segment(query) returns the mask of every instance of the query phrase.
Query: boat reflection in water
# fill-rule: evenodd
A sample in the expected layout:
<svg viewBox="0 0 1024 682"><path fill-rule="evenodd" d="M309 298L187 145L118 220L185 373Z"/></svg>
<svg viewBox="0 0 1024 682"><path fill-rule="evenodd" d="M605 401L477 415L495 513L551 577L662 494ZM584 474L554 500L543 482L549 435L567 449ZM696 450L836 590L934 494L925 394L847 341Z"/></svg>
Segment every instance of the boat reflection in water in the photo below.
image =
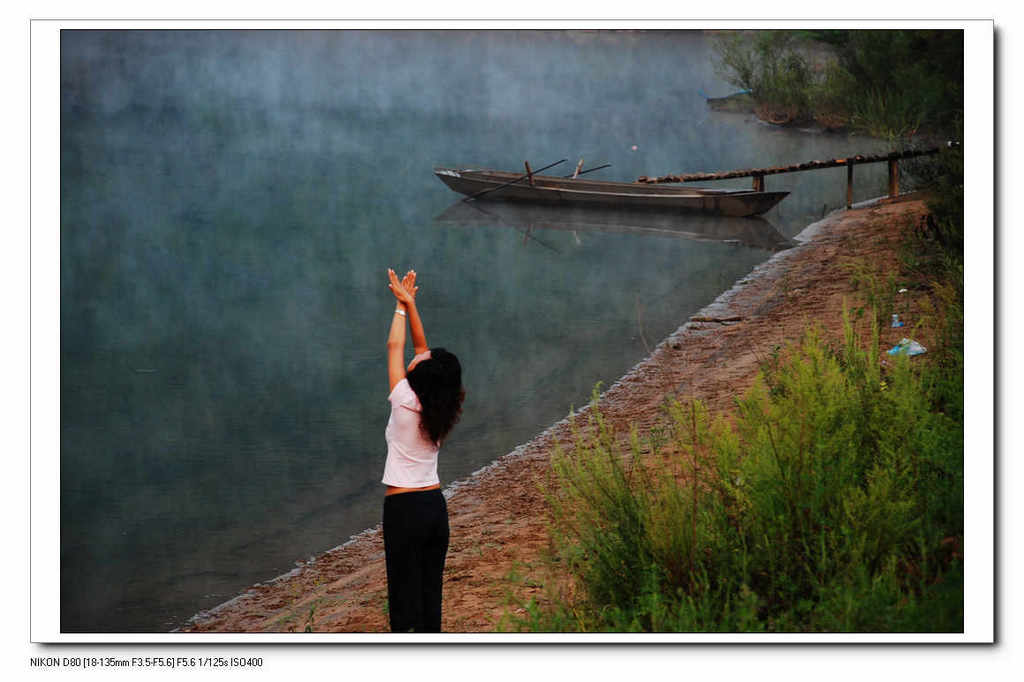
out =
<svg viewBox="0 0 1024 682"><path fill-rule="evenodd" d="M535 240L544 245L532 232L539 230L589 231L641 234L733 243L775 252L790 248L794 243L779 233L769 221L759 216L745 217L714 216L666 211L560 206L545 206L499 202L473 202L459 201L449 207L434 219L438 223L466 226L484 224L509 226L524 233L524 241Z"/></svg>

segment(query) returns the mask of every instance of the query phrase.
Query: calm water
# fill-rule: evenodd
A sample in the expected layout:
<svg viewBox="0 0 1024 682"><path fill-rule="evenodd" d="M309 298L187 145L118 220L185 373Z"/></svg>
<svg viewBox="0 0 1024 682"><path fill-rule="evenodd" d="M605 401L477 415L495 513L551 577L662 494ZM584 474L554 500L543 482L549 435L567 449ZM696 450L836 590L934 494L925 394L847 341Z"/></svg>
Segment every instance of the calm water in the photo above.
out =
<svg viewBox="0 0 1024 682"><path fill-rule="evenodd" d="M450 348L462 358L468 395L464 417L442 452L440 474L449 483L506 453L587 400L596 382L612 383L689 316L772 253L754 240L720 241L736 227L695 221L687 237L629 225L608 229L449 211L457 197L432 176L433 165L517 168L528 158L535 168L564 157L614 165L593 177L630 181L639 175L788 163L877 150L868 141L776 130L737 115L709 113L698 90L719 96L733 89L714 75L709 39L694 33L449 32L61 32L61 622L63 631L164 631L378 522L388 394L383 347L393 306L384 270L416 268L428 341ZM789 236L845 199L845 171L769 176L768 186L793 190L764 226ZM858 170L858 200L882 192L884 168Z"/></svg>

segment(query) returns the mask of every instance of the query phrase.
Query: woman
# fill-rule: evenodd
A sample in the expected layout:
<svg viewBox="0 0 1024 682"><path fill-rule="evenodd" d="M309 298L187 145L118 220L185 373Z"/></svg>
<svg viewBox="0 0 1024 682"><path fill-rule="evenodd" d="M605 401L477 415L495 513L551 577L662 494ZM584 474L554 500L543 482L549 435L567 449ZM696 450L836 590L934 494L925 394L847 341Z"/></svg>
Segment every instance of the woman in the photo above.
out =
<svg viewBox="0 0 1024 682"><path fill-rule="evenodd" d="M391 415L386 429L387 457L382 482L387 486L383 514L390 625L392 632L441 632L442 577L449 536L447 509L437 473L437 458L440 445L460 416L464 395L459 360L443 348L429 349L415 301L417 291L415 271L409 271L400 283L393 270L388 269L389 286L397 301L387 342L387 360L390 391ZM415 356L406 368L403 363L407 319L410 326Z"/></svg>

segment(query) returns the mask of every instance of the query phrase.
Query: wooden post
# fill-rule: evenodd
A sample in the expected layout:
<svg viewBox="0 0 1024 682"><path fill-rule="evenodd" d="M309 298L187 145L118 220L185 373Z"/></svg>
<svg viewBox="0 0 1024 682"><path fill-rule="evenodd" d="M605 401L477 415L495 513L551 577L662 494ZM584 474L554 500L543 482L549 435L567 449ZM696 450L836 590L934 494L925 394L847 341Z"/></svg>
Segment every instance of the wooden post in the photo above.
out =
<svg viewBox="0 0 1024 682"><path fill-rule="evenodd" d="M584 159L581 158L578 163L574 172L572 176L572 179L576 179L578 175L584 164Z"/></svg>
<svg viewBox="0 0 1024 682"><path fill-rule="evenodd" d="M765 192L765 182L764 175L753 175L753 190L759 192Z"/></svg>
<svg viewBox="0 0 1024 682"><path fill-rule="evenodd" d="M528 181L531 186L535 185L533 177L533 173L528 162L529 161L524 161L526 173L528 177Z"/></svg>
<svg viewBox="0 0 1024 682"><path fill-rule="evenodd" d="M897 197L899 190L899 171L898 160L894 159L890 159L888 162L889 178L889 197Z"/></svg>
<svg viewBox="0 0 1024 682"><path fill-rule="evenodd" d="M854 163L848 163L847 168L847 183L846 204L846 208L849 209L852 207L853 190L853 173Z"/></svg>

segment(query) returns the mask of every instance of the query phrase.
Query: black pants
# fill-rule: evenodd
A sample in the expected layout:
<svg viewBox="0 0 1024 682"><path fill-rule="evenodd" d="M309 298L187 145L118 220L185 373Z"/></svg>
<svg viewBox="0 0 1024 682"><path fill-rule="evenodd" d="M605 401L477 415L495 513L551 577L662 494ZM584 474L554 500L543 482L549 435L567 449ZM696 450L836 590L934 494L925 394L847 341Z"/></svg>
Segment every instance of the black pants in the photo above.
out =
<svg viewBox="0 0 1024 682"><path fill-rule="evenodd" d="M392 632L441 632L442 577L449 540L449 528L446 502L441 491L435 490L408 492L386 496L383 509L383 533L385 546L390 626Z"/></svg>

